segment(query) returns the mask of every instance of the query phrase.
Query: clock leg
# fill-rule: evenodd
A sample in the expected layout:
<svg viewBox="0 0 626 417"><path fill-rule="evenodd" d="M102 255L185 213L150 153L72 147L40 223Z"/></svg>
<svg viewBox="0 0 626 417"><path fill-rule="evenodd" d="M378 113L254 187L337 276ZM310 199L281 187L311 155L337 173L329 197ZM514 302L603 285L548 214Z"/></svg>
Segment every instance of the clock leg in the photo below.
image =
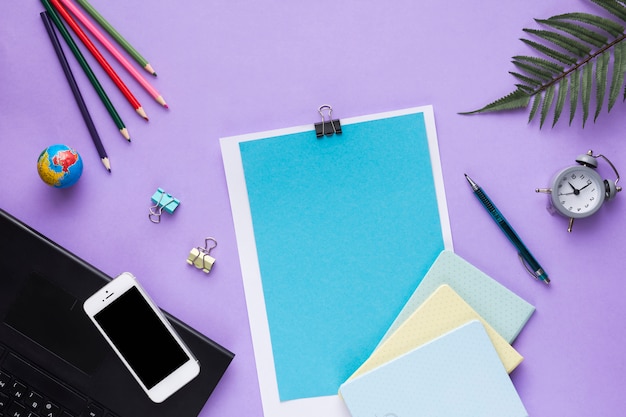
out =
<svg viewBox="0 0 626 417"><path fill-rule="evenodd" d="M573 225L574 221L574 218L570 218L568 228L568 232L571 232L572 230Z"/></svg>

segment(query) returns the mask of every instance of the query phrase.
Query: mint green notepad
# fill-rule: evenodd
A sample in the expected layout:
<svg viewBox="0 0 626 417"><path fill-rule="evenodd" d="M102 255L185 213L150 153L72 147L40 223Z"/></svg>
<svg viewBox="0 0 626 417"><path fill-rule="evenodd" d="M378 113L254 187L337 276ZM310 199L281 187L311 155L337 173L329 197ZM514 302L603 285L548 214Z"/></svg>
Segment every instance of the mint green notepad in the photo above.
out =
<svg viewBox="0 0 626 417"><path fill-rule="evenodd" d="M380 343L387 339L441 284L448 284L458 294L506 340L512 343L535 310L533 306L458 255L449 250L444 250L439 255L421 282L387 332Z"/></svg>
<svg viewBox="0 0 626 417"><path fill-rule="evenodd" d="M410 352L343 384L340 389L340 394L353 417L393 416L398 417L527 417L528 413L501 362L482 324L478 321L472 321Z"/></svg>

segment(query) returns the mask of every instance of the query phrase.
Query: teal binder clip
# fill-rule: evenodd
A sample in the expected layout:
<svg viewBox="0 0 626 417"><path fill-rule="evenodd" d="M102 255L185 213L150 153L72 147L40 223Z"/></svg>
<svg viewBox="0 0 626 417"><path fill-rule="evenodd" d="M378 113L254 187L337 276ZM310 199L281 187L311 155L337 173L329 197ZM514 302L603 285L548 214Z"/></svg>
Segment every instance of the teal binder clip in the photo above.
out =
<svg viewBox="0 0 626 417"><path fill-rule="evenodd" d="M174 210L179 206L180 202L179 200L175 198L170 194L165 193L164 189L158 188L151 198L152 202L155 205L149 208L149 218L151 222L156 223L160 223L161 217L163 210L173 215Z"/></svg>

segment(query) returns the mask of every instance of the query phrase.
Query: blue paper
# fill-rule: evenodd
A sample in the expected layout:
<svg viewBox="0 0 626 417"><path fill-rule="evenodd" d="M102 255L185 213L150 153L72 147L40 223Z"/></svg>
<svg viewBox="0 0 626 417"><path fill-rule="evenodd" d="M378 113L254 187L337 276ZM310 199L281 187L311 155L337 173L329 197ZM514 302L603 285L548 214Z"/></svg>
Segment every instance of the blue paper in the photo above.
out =
<svg viewBox="0 0 626 417"><path fill-rule="evenodd" d="M478 321L472 321L418 348L344 384L340 392L353 417L372 416L476 417L528 417L528 413L503 366L482 324Z"/></svg>
<svg viewBox="0 0 626 417"><path fill-rule="evenodd" d="M239 143L252 220L280 400L335 395L339 387L370 354L445 245L436 193L424 114L419 112L342 125L343 134L316 139L312 130Z"/></svg>

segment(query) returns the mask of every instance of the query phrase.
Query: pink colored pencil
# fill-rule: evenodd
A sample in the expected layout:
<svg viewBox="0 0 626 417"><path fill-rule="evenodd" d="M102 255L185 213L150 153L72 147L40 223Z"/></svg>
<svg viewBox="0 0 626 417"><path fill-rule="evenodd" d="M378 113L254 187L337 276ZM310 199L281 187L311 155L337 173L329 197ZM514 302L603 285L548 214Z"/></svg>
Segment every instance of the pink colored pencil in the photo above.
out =
<svg viewBox="0 0 626 417"><path fill-rule="evenodd" d="M78 24L60 3L59 0L49 0L52 5L67 23L98 62L139 115L146 120L148 120L146 113L141 105L121 79L92 42L87 36Z"/></svg>
<svg viewBox="0 0 626 417"><path fill-rule="evenodd" d="M141 85L157 102L166 108L168 108L168 106L161 95L135 68L103 34L81 11L71 0L59 0L88 30L122 65Z"/></svg>

